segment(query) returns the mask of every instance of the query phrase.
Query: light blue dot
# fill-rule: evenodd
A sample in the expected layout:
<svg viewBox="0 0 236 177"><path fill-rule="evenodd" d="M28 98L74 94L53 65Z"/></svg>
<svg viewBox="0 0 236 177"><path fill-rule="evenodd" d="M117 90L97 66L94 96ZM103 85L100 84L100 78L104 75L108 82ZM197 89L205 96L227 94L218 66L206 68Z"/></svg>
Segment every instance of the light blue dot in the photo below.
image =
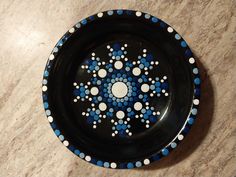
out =
<svg viewBox="0 0 236 177"><path fill-rule="evenodd" d="M89 90L86 90L85 93L88 94L89 94Z"/></svg>
<svg viewBox="0 0 236 177"><path fill-rule="evenodd" d="M104 167L108 167L107 168L109 167L109 162L104 162Z"/></svg>
<svg viewBox="0 0 236 177"><path fill-rule="evenodd" d="M81 26L80 22L79 24L78 22L76 25L77 28L80 28Z"/></svg>
<svg viewBox="0 0 236 177"><path fill-rule="evenodd" d="M163 150L162 148L162 153L165 157L166 156L169 154L169 150L165 148Z"/></svg>
<svg viewBox="0 0 236 177"><path fill-rule="evenodd" d="M47 84L47 80L45 79L43 79L42 84L46 85Z"/></svg>
<svg viewBox="0 0 236 177"><path fill-rule="evenodd" d="M85 156L85 154L83 153L81 153L79 154L80 158L84 158Z"/></svg>
<svg viewBox="0 0 236 177"><path fill-rule="evenodd" d="M158 21L159 20L155 17L153 17L151 18L152 22L157 23Z"/></svg>
<svg viewBox="0 0 236 177"><path fill-rule="evenodd" d="M187 47L187 45L185 41L181 41L181 46L183 47Z"/></svg>
<svg viewBox="0 0 236 177"><path fill-rule="evenodd" d="M127 168L132 169L130 168L134 168L134 167L133 163L129 162L127 165Z"/></svg>
<svg viewBox="0 0 236 177"><path fill-rule="evenodd" d="M77 149L73 152L77 155L81 154L79 153L81 152Z"/></svg>
<svg viewBox="0 0 236 177"><path fill-rule="evenodd" d="M181 38L179 34L175 34L175 39L180 40Z"/></svg>
<svg viewBox="0 0 236 177"><path fill-rule="evenodd" d="M110 16L113 15L114 12L113 11L109 11L106 13Z"/></svg>
<svg viewBox="0 0 236 177"><path fill-rule="evenodd" d="M191 112L192 112L193 115L196 115L197 113L197 109L195 108L193 108Z"/></svg>
<svg viewBox="0 0 236 177"><path fill-rule="evenodd" d="M199 78L195 78L194 81L195 84L198 85L200 84L200 79Z"/></svg>
<svg viewBox="0 0 236 177"><path fill-rule="evenodd" d="M149 14L145 14L144 16L147 20L148 18L149 20L150 16Z"/></svg>
<svg viewBox="0 0 236 177"><path fill-rule="evenodd" d="M138 160L135 164L136 167L141 167L142 165L143 164L139 161Z"/></svg>
<svg viewBox="0 0 236 177"><path fill-rule="evenodd" d="M196 68L194 68L193 71L194 74L198 74L198 69Z"/></svg>
<svg viewBox="0 0 236 177"><path fill-rule="evenodd" d="M153 86L152 84L150 87L151 90L154 90L155 88L154 84Z"/></svg>
<svg viewBox="0 0 236 177"><path fill-rule="evenodd" d="M59 138L62 142L64 140L64 136L62 135L60 135Z"/></svg>
<svg viewBox="0 0 236 177"><path fill-rule="evenodd" d="M58 137L60 134L60 130L56 129L58 130L55 130L55 133Z"/></svg>
<svg viewBox="0 0 236 177"><path fill-rule="evenodd" d="M172 149L176 148L177 144L174 142L171 143L171 148L174 148Z"/></svg>
<svg viewBox="0 0 236 177"><path fill-rule="evenodd" d="M50 114L51 116L51 111L49 110L44 111L47 113L45 114L49 116Z"/></svg>
<svg viewBox="0 0 236 177"><path fill-rule="evenodd" d="M191 126L194 122L194 119L193 118L189 118L188 121L188 122Z"/></svg>

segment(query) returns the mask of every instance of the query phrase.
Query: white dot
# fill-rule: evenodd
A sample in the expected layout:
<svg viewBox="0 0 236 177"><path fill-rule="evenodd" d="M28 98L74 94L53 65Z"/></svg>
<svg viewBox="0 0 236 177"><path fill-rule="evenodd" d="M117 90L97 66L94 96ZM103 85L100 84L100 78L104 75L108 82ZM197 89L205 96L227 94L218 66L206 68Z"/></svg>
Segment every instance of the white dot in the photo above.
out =
<svg viewBox="0 0 236 177"><path fill-rule="evenodd" d="M98 76L102 78L103 78L107 75L107 71L104 69L100 69L98 72Z"/></svg>
<svg viewBox="0 0 236 177"><path fill-rule="evenodd" d="M136 14L136 16L140 17L142 14L141 12L137 11Z"/></svg>
<svg viewBox="0 0 236 177"><path fill-rule="evenodd" d="M48 120L50 123L53 122L53 118L54 117L50 116L49 115Z"/></svg>
<svg viewBox="0 0 236 177"><path fill-rule="evenodd" d="M95 125L93 125L93 127L95 130L97 126Z"/></svg>
<svg viewBox="0 0 236 177"><path fill-rule="evenodd" d="M77 102L77 99L72 100L75 102Z"/></svg>
<svg viewBox="0 0 236 177"><path fill-rule="evenodd" d="M70 145L68 144L70 143L66 140L62 142L64 143L63 144L66 146Z"/></svg>
<svg viewBox="0 0 236 177"><path fill-rule="evenodd" d="M70 33L74 33L75 29L73 28L72 27L69 31Z"/></svg>
<svg viewBox="0 0 236 177"><path fill-rule="evenodd" d="M173 28L169 27L168 26L167 30L170 34L171 33L173 32Z"/></svg>
<svg viewBox="0 0 236 177"><path fill-rule="evenodd" d="M113 138L115 135L115 133L112 133Z"/></svg>
<svg viewBox="0 0 236 177"><path fill-rule="evenodd" d="M97 87L92 87L91 90L91 94L93 95L97 95L99 91Z"/></svg>
<svg viewBox="0 0 236 177"><path fill-rule="evenodd" d="M117 164L116 163L112 162L110 166L112 167L110 168L116 168L117 166Z"/></svg>
<svg viewBox="0 0 236 177"><path fill-rule="evenodd" d="M132 136L132 132L129 132L128 135L131 136Z"/></svg>
<svg viewBox="0 0 236 177"><path fill-rule="evenodd" d="M117 82L113 84L111 90L113 95L118 98L121 98L127 95L128 91L128 88L126 84L122 82Z"/></svg>
<svg viewBox="0 0 236 177"><path fill-rule="evenodd" d="M189 59L189 63L193 64L195 61L196 60L192 57L190 58Z"/></svg>
<svg viewBox="0 0 236 177"><path fill-rule="evenodd" d="M141 70L137 67L135 67L135 69L134 67L132 71L133 75L137 76L141 74Z"/></svg>
<svg viewBox="0 0 236 177"><path fill-rule="evenodd" d="M170 95L166 92L165 95L166 96Z"/></svg>
<svg viewBox="0 0 236 177"><path fill-rule="evenodd" d="M116 61L114 65L115 68L117 69L121 69L123 67L123 63L120 61Z"/></svg>
<svg viewBox="0 0 236 177"><path fill-rule="evenodd" d="M180 141L184 139L184 137L181 133L179 136L178 134L178 140L180 140Z"/></svg>
<svg viewBox="0 0 236 177"><path fill-rule="evenodd" d="M150 164L150 160L149 159L145 159L144 162L145 166L146 165Z"/></svg>
<svg viewBox="0 0 236 177"><path fill-rule="evenodd" d="M47 91L47 86L43 86L42 89L42 91Z"/></svg>
<svg viewBox="0 0 236 177"><path fill-rule="evenodd" d="M144 84L141 86L141 90L144 92L148 92L149 90L149 85L148 84Z"/></svg>
<svg viewBox="0 0 236 177"><path fill-rule="evenodd" d="M148 51L145 49L143 49L143 52L146 53Z"/></svg>
<svg viewBox="0 0 236 177"><path fill-rule="evenodd" d="M167 78L167 76L164 76L163 79L166 80Z"/></svg>
<svg viewBox="0 0 236 177"><path fill-rule="evenodd" d="M118 111L116 114L117 118L119 119L123 119L125 115L123 111Z"/></svg>
<svg viewBox="0 0 236 177"><path fill-rule="evenodd" d="M97 15L100 19L103 15L102 11L101 13L98 13Z"/></svg>
<svg viewBox="0 0 236 177"><path fill-rule="evenodd" d="M85 159L85 160L89 162L90 160L91 162L91 157L90 156L86 156Z"/></svg>
<svg viewBox="0 0 236 177"><path fill-rule="evenodd" d="M140 102L136 102L134 105L134 109L138 111L142 109L142 104Z"/></svg>
<svg viewBox="0 0 236 177"><path fill-rule="evenodd" d="M53 60L54 59L54 55L52 53L49 57L50 60Z"/></svg>
<svg viewBox="0 0 236 177"><path fill-rule="evenodd" d="M199 105L199 100L198 99L194 99L193 101L194 105Z"/></svg>
<svg viewBox="0 0 236 177"><path fill-rule="evenodd" d="M102 102L102 103L99 104L99 108L101 111L105 111L107 109L107 105L106 104Z"/></svg>

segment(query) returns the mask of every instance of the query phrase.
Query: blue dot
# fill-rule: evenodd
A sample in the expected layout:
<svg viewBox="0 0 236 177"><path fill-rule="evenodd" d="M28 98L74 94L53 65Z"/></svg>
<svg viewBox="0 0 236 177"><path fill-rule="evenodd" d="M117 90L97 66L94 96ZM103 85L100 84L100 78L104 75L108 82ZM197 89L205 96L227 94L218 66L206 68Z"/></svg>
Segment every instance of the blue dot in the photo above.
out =
<svg viewBox="0 0 236 177"><path fill-rule="evenodd" d="M193 108L191 112L192 112L193 115L196 115L197 113L197 109L195 108Z"/></svg>
<svg viewBox="0 0 236 177"><path fill-rule="evenodd" d="M185 41L181 41L181 46L183 47L187 47L187 45Z"/></svg>
<svg viewBox="0 0 236 177"><path fill-rule="evenodd" d="M58 130L55 130L55 133L58 137L60 134L60 130L56 129Z"/></svg>
<svg viewBox="0 0 236 177"><path fill-rule="evenodd" d="M123 13L123 10L117 10L117 14L120 15L124 14Z"/></svg>
<svg viewBox="0 0 236 177"><path fill-rule="evenodd" d="M191 126L194 122L194 119L193 118L189 118L188 121L188 122Z"/></svg>
<svg viewBox="0 0 236 177"><path fill-rule="evenodd" d="M73 152L77 155L81 154L79 153L81 152L77 149Z"/></svg>
<svg viewBox="0 0 236 177"><path fill-rule="evenodd" d="M101 161L97 161L97 165L99 166L103 166L103 162Z"/></svg>
<svg viewBox="0 0 236 177"><path fill-rule="evenodd" d="M199 78L195 78L194 81L195 84L198 85L199 85L201 81L200 80Z"/></svg>
<svg viewBox="0 0 236 177"><path fill-rule="evenodd" d="M130 161L127 165L128 170L129 169L134 168L133 162L132 164Z"/></svg>
<svg viewBox="0 0 236 177"><path fill-rule="evenodd" d="M162 148L162 153L165 157L166 156L169 154L169 150L165 148L163 150Z"/></svg>
<svg viewBox="0 0 236 177"><path fill-rule="evenodd" d="M46 78L49 74L49 72L47 71L46 72L45 70L44 75Z"/></svg>
<svg viewBox="0 0 236 177"><path fill-rule="evenodd" d="M84 25L88 22L86 21L88 20L84 19L80 22Z"/></svg>
<svg viewBox="0 0 236 177"><path fill-rule="evenodd" d="M108 167L107 168L109 167L109 162L104 162L104 167Z"/></svg>
<svg viewBox="0 0 236 177"><path fill-rule="evenodd" d="M47 109L49 105L48 104L47 102L44 102L44 108Z"/></svg>
<svg viewBox="0 0 236 177"><path fill-rule="evenodd" d="M159 20L155 17L153 17L151 18L152 22L157 23L158 21Z"/></svg>

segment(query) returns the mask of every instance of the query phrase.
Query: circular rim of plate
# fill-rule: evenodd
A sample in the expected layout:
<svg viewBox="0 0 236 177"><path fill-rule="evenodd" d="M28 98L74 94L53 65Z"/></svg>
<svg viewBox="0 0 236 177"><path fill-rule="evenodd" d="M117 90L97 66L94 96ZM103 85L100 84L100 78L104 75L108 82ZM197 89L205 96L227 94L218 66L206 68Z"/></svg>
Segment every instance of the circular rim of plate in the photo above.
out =
<svg viewBox="0 0 236 177"><path fill-rule="evenodd" d="M135 168L147 165L162 158L163 157L168 155L172 150L176 148L178 144L182 141L188 132L195 120L197 115L200 99L200 87L201 83L199 69L194 58L191 50L188 46L186 42L172 27L156 17L144 12L124 9L118 9L116 10L110 10L97 13L82 20L76 24L65 33L62 37L57 43L50 54L44 71L42 83L42 92L44 109L48 120L54 132L61 142L70 150L76 155L82 159L95 165L107 168L118 169L128 169ZM194 92L192 102L191 110L182 128L177 135L173 138L171 142L162 149L154 154L148 157L134 161L121 162L111 161L107 161L96 159L91 156L85 152L81 152L78 147L76 147L67 140L67 137L64 136L58 128L55 122L54 122L49 103L44 99L48 97L47 85L48 83L48 77L50 73L50 67L56 58L58 53L63 45L69 38L73 37L73 33L77 31L80 28L99 18L103 18L105 16L130 16L130 15L134 16L138 19L142 18L160 26L176 40L178 41L180 46L184 49L188 59L188 63L192 70L192 75Z"/></svg>

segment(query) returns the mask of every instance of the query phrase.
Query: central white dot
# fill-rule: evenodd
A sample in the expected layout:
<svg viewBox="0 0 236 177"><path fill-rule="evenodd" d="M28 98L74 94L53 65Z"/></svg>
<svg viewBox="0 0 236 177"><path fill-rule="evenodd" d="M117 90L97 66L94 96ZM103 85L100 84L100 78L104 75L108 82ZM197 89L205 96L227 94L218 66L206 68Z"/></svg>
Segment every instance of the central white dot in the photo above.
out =
<svg viewBox="0 0 236 177"><path fill-rule="evenodd" d="M112 89L111 90L113 95L118 98L121 98L127 95L128 91L128 88L126 84L122 82L117 82L112 85Z"/></svg>

